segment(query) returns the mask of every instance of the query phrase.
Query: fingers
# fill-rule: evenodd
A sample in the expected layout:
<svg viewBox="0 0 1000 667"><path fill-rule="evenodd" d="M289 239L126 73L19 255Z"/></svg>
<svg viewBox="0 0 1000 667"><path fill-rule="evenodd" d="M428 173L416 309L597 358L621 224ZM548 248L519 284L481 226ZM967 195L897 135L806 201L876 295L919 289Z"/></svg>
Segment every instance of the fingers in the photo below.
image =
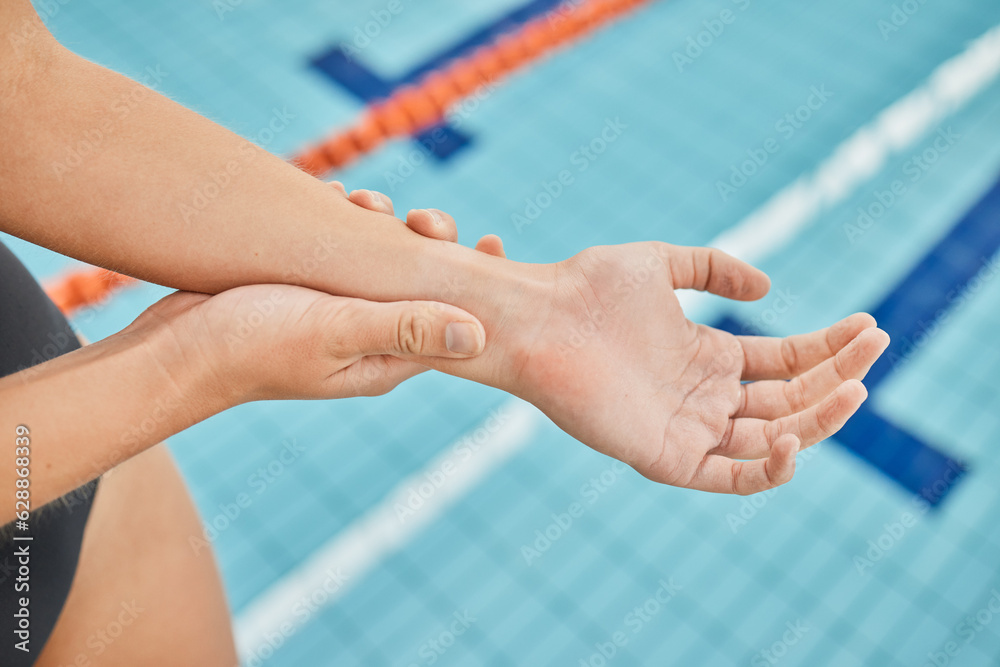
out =
<svg viewBox="0 0 1000 667"><path fill-rule="evenodd" d="M835 354L857 336L862 330L877 326L874 318L866 313L856 313L827 328L811 333L779 338L756 336L737 336L744 352L745 361L742 379L746 381L769 379L790 379L814 367Z"/></svg>
<svg viewBox="0 0 1000 667"><path fill-rule="evenodd" d="M734 418L747 417L771 420L802 411L820 401L845 381L851 379L862 380L874 363L889 345L889 335L876 327L863 330L834 356L788 382L780 380L754 382L741 385L744 395L742 407L734 414Z"/></svg>
<svg viewBox="0 0 1000 667"><path fill-rule="evenodd" d="M671 273L673 287L680 289L686 288L709 292L730 299L749 301L760 299L769 291L770 281L766 274L746 263L718 249L703 247L669 246L666 259Z"/></svg>
<svg viewBox="0 0 1000 667"><path fill-rule="evenodd" d="M452 216L437 209L416 209L408 212L405 223L415 232L425 237L452 242L458 242L457 226Z"/></svg>
<svg viewBox="0 0 1000 667"><path fill-rule="evenodd" d="M346 189L342 182L335 180L329 182L333 189L337 191L346 197L347 197Z"/></svg>
<svg viewBox="0 0 1000 667"><path fill-rule="evenodd" d="M413 231L425 237L452 242L458 242L457 225L451 215L436 209L416 209L408 212L406 223ZM348 199L353 203L368 210L394 215L394 204L386 194L369 190L355 190L348 195ZM343 191L343 186L337 182L334 182L339 189Z"/></svg>
<svg viewBox="0 0 1000 667"><path fill-rule="evenodd" d="M330 332L335 332L334 353L345 358L374 355L388 355L406 357L441 357L459 359L475 356L481 353L485 345L485 331L478 320L461 309L449 305L432 302L412 301L382 303L353 299L349 305L341 308L329 326Z"/></svg>
<svg viewBox="0 0 1000 667"><path fill-rule="evenodd" d="M736 459L751 459L765 457L779 437L786 434L795 435L801 442L801 447L806 448L835 434L857 410L867 397L867 390L859 380L851 379L841 384L819 403L800 412L771 421L749 418L737 418L730 421L730 429L717 446L708 453Z"/></svg>
<svg viewBox="0 0 1000 667"><path fill-rule="evenodd" d="M483 237L476 244L475 249L486 254L502 258L506 257L502 241L500 237L496 235L491 234Z"/></svg>
<svg viewBox="0 0 1000 667"><path fill-rule="evenodd" d="M410 211L407 215L406 224L414 231L426 237L451 242L458 242L457 226L453 216L437 209L417 209ZM476 245L475 249L486 254L502 258L506 257L501 239L495 235L486 235Z"/></svg>
<svg viewBox="0 0 1000 667"><path fill-rule="evenodd" d="M424 237L451 242L458 242L457 224L452 216L437 209L416 209L408 212L406 220L407 227ZM369 190L356 190L347 195L350 202L369 210L394 215L393 203L389 197L381 193ZM488 235L479 240L476 249L487 254L499 257L506 257L501 239L494 235ZM344 186L338 181L332 181L331 185L341 192L345 192Z"/></svg>
<svg viewBox="0 0 1000 667"><path fill-rule="evenodd" d="M787 434L778 438L765 458L747 461L738 461L722 456L709 454L703 460L694 476L687 486L690 488L709 492L747 495L767 490L784 484L792 479L795 468L795 456L799 449L799 440L793 435Z"/></svg>
<svg viewBox="0 0 1000 667"><path fill-rule="evenodd" d="M392 201L388 196L378 192L370 190L355 190L348 195L348 199L353 203L361 207L372 211L384 213L390 215L394 215L394 210Z"/></svg>

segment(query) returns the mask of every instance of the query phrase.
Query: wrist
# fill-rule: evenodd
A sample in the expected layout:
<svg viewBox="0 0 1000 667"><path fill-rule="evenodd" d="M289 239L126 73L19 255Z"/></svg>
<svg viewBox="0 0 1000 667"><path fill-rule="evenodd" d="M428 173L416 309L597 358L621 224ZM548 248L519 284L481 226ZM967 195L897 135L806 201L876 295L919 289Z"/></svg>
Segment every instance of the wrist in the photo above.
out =
<svg viewBox="0 0 1000 667"><path fill-rule="evenodd" d="M420 297L450 304L462 308L479 319L486 332L486 348L481 356L467 360L428 360L424 362L433 368L521 396L521 373L530 356L532 346L538 340L554 301L557 265L521 263L484 254L453 243L426 240L426 245L414 253L420 263L416 272L428 293Z"/></svg>
<svg viewBox="0 0 1000 667"><path fill-rule="evenodd" d="M162 390L161 400L166 404L178 406L180 430L226 410L251 400L252 387L240 380L243 376L234 365L233 355L214 354L215 346L204 346L195 332L190 331L185 322L167 319L155 326L145 327L133 334L140 338L142 349L149 360L148 366Z"/></svg>
<svg viewBox="0 0 1000 667"><path fill-rule="evenodd" d="M296 251L291 266L307 269L284 281L342 296L358 297L374 301L427 300L445 303L461 308L479 319L486 331L486 350L478 358L460 361L428 358L421 362L432 368L518 394L518 376L550 310L555 292L557 265L527 264L493 256L453 243L421 236L392 216L363 209L335 195L331 188L328 205L322 211L328 227L331 213L340 230L329 253L319 243L311 254L307 246Z"/></svg>

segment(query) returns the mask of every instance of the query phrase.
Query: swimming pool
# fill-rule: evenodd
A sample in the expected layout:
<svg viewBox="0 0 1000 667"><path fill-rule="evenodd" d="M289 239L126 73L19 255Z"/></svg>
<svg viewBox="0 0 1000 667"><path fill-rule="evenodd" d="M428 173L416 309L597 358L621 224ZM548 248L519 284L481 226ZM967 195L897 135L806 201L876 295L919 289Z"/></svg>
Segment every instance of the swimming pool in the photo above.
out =
<svg viewBox="0 0 1000 667"><path fill-rule="evenodd" d="M997 3L783 2L713 0L651 2L464 104L450 122L454 152L394 141L337 174L350 186L389 191L399 210L434 205L455 214L463 243L489 231L503 235L510 257L553 262L590 245L656 238L680 244L723 243L739 248L773 276L772 294L755 305L693 299L687 304L696 318L779 335L815 329L857 310L876 310L896 341L858 425L802 457L794 483L754 498L719 497L655 485L571 440L533 410L497 391L441 375L424 375L380 399L245 405L187 431L171 444L211 530L248 665L594 665L613 664L990 665L1000 656L1000 588L995 439L1000 435L999 259L1000 84L975 55L1000 18ZM364 105L357 91L315 63L343 43L354 45L353 63L386 83L402 78L516 9L552 10L553 3L492 0L466 5L435 0L269 3L258 0L171 3L76 0L51 6L47 23L68 47L141 80L276 152L289 155L355 119ZM78 315L74 323L92 340L119 330L164 290L142 285ZM936 510L916 502L907 481L945 473L950 460L969 468L953 487L926 494ZM68 261L13 240L10 245L43 279L65 268ZM933 97L944 62L961 68L969 94ZM878 456L890 447L920 463L905 469ZM276 113L291 120L278 132L269 123Z"/></svg>

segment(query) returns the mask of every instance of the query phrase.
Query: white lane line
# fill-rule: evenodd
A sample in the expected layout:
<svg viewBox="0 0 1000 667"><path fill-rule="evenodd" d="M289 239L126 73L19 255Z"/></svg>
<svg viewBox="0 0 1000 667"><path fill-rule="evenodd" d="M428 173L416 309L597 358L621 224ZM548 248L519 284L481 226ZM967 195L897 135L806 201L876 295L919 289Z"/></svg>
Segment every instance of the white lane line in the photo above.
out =
<svg viewBox="0 0 1000 667"><path fill-rule="evenodd" d="M527 444L545 418L535 407L517 399L511 399L492 412L481 425L444 450L422 470L401 482L383 500L322 546L306 561L276 581L241 612L235 622L236 643L243 665L261 665L282 644L321 609L332 603L390 555L407 544L485 477Z"/></svg>
<svg viewBox="0 0 1000 667"><path fill-rule="evenodd" d="M777 193L747 217L708 243L750 263L759 263L784 248L825 209L845 199L862 184L880 171L892 155L911 148L945 119L990 85L1000 73L1000 26L995 26L971 43L965 50L938 66L920 86L879 113L872 122L862 127L842 143L811 173L805 174ZM708 296L695 292L683 292L678 295L689 318L699 319L708 303Z"/></svg>

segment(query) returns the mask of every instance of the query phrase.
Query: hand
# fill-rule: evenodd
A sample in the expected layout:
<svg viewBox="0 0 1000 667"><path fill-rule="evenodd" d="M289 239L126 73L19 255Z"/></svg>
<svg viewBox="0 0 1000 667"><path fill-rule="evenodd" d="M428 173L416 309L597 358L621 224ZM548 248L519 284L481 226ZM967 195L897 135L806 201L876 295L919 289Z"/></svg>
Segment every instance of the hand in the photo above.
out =
<svg viewBox="0 0 1000 667"><path fill-rule="evenodd" d="M461 360L480 354L485 344L485 333L477 319L457 307L433 302L413 301L383 303L333 296L306 288L282 285L257 285L235 288L214 296L179 291L154 304L130 328L136 333L164 323L185 363L214 369L218 381L212 390L228 397L230 405L256 400L340 398L384 394L402 381L426 369L416 361L427 355Z"/></svg>
<svg viewBox="0 0 1000 667"><path fill-rule="evenodd" d="M868 395L860 380L888 345L888 337L867 314L856 314L822 331L783 339L737 336L686 320L673 291L680 288L705 290L730 299L755 300L765 296L770 282L764 273L715 249L671 246L658 242L589 249L558 265L551 301L541 312L548 313L534 342L526 347L515 392L536 405L568 433L597 450L624 461L653 481L712 492L750 494L785 483L793 476L796 452L836 433Z"/></svg>
<svg viewBox="0 0 1000 667"><path fill-rule="evenodd" d="M463 310L435 302L380 303L331 296L304 288L279 285L261 285L236 288L215 296L178 292L157 303L133 324L133 330L148 328L152 321L166 321L181 348L194 343L202 362L222 367L218 391L230 395L232 405L250 400L332 398L386 393L402 381L428 369L415 359L427 356L460 359L477 355L483 348L485 335L478 321ZM429 238L457 243L457 229L453 217L435 209L411 210L405 223L415 232ZM359 207L394 215L391 199L380 193L359 189L348 196L341 182L331 185ZM484 236L475 249L497 257L505 257L500 237Z"/></svg>

